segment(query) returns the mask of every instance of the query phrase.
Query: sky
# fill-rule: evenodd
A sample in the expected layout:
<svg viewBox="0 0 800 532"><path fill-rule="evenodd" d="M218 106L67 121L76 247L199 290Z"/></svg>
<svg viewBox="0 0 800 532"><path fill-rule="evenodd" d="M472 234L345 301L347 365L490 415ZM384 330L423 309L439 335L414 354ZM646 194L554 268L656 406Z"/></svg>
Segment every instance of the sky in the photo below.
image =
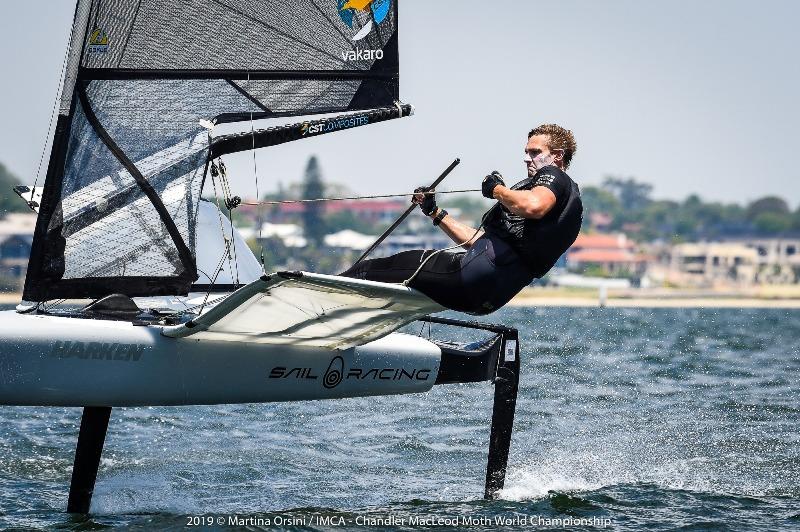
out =
<svg viewBox="0 0 800 532"><path fill-rule="evenodd" d="M672 1L610 0L497 0L490 2L455 0L399 0L400 25L401 99L416 106L415 116L260 150L256 165L261 192L275 189L278 182L300 181L309 156L318 155L325 180L344 183L358 194L400 193L430 182L457 156L463 161L443 185L444 189L478 188L483 175L497 169L512 182L524 177L523 150L528 131L538 124L555 122L573 131L579 146L569 173L581 185L598 185L606 175L629 177L652 184L655 198L681 199L696 193L706 200L744 203L771 193L786 198L792 207L800 205L800 181L794 160L800 120L800 62L797 57L800 39L794 26L800 18L800 3L792 0L741 1L737 0ZM0 131L0 160L27 184L34 182L45 141L74 9L73 0L28 0L4 3L0 29L0 110L4 119ZM226 161L235 195L255 196L253 155L244 153Z"/></svg>

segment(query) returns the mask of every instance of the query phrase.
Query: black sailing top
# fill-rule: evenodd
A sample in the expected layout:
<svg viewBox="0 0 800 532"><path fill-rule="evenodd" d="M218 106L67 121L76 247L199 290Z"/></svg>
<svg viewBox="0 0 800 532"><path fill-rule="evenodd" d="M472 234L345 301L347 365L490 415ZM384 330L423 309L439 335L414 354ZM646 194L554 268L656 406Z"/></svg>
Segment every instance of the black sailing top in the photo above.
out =
<svg viewBox="0 0 800 532"><path fill-rule="evenodd" d="M555 166L545 166L532 177L527 178L512 186L511 190L529 190L537 186L544 186L551 190L557 199L552 209L542 219L528 219L510 212L504 205L499 204L489 212L484 225L486 233L495 235L508 242L528 265L534 277L539 278L546 274L574 242L581 228L583 209L578 185L564 172Z"/></svg>

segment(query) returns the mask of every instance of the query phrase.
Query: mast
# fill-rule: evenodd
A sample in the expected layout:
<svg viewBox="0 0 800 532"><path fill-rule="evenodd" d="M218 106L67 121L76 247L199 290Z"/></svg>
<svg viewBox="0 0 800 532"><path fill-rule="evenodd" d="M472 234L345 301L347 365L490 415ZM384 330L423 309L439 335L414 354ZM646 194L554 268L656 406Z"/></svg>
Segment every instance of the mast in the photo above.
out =
<svg viewBox="0 0 800 532"><path fill-rule="evenodd" d="M50 249L61 247L61 239L56 231L50 232L51 222L56 226L60 226L58 204L69 133L72 121L74 98L74 89L87 30L91 0L78 0L74 15L68 55L66 61L63 83L59 97L59 103L49 161L34 235L34 239L25 281L23 299L29 301L40 301L40 285L63 275L63 269L59 260L48 254L43 242L47 241L54 242Z"/></svg>
<svg viewBox="0 0 800 532"><path fill-rule="evenodd" d="M399 104L397 0L376 0L359 10L340 0L208 0L201 11L192 3L157 0L118 1L108 0L80 0L77 4L59 113L23 297L27 302L61 298L94 298L116 293L137 296L186 294L197 277L195 231L197 207L209 159L221 154L269 146L412 114L410 106ZM199 120L221 123L249 122L261 118L313 115L324 113L346 113L340 116L212 139Z"/></svg>

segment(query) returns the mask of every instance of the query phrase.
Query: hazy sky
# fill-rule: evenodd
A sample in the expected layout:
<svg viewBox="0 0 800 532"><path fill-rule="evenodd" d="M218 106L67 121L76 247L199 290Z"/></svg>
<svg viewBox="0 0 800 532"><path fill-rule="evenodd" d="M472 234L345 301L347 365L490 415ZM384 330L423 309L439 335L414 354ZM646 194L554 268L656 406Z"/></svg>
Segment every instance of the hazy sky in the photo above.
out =
<svg viewBox="0 0 800 532"><path fill-rule="evenodd" d="M570 174L581 184L598 184L605 175L634 176L655 186L654 196L679 199L696 192L706 199L744 202L770 193L785 196L794 208L800 201L800 184L794 162L800 115L800 66L796 25L800 17L800 3L793 1L698 1L498 0L490 2L455 0L400 0L401 96L417 108L417 116L261 150L257 155L261 191L301 178L308 155L318 154L326 180L344 182L360 193L400 192L432 180L456 155L463 163L445 183L448 188L476 188L484 175L495 168L512 180L523 177L522 150L528 130L539 123L556 122L574 130L579 146ZM0 108L4 120L0 133L0 159L26 183L32 184L45 138L74 7L72 0L4 2L0 30ZM247 154L228 161L237 195L254 196L252 156Z"/></svg>

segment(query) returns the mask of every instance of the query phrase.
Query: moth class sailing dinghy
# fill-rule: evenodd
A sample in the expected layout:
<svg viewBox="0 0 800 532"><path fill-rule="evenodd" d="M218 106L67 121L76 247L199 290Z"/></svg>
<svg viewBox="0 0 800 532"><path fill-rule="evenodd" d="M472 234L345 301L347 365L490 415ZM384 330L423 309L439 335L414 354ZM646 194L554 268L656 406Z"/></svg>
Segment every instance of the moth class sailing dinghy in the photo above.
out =
<svg viewBox="0 0 800 532"><path fill-rule="evenodd" d="M21 306L0 316L0 405L83 406L67 511L88 513L112 407L293 401L424 392L438 384L491 381L496 385L484 496L493 498L504 484L518 384L519 348L516 329L428 316L443 309L418 291L402 286L303 272L266 273L218 206L199 197L205 185L232 210L239 199L229 196L220 157L410 115L413 108L399 102L397 0L350 1L340 0L210 0L201 2L84 0L77 2L45 186L19 187L17 192L39 214ZM415 320L489 331L492 337L466 346L394 332ZM329 117L256 130L253 120L318 114ZM216 125L240 123L244 132L214 135ZM56 309L54 302L83 299L88 304Z"/></svg>

